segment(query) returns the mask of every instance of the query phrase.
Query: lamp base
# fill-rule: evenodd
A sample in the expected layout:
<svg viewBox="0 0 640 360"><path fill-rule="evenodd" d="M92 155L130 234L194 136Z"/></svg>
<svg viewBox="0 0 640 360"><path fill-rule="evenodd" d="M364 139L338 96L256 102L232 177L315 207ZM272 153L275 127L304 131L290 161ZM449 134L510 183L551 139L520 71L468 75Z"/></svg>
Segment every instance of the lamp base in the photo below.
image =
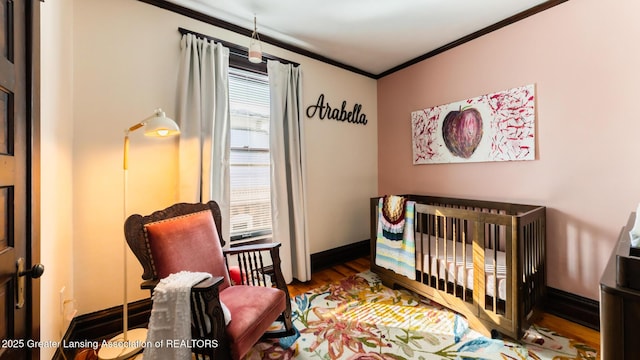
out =
<svg viewBox="0 0 640 360"><path fill-rule="evenodd" d="M123 360L131 358L142 350L147 336L147 329L143 328L135 328L127 331L127 340L124 339L124 334L119 334L109 340L106 345L101 347L98 353L98 358L101 360Z"/></svg>

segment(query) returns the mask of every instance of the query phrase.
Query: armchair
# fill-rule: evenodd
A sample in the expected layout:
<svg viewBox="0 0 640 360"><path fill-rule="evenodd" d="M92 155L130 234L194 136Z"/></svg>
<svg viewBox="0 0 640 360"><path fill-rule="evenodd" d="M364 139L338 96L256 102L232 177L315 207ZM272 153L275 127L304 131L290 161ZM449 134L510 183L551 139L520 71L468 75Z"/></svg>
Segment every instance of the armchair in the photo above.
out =
<svg viewBox="0 0 640 360"><path fill-rule="evenodd" d="M252 245L223 249L225 243L221 233L221 216L218 203L211 201L205 204L179 203L146 216L132 215L125 221L125 236L129 246L143 267L141 288L152 291L162 278L180 271L205 272L212 274L212 278L202 281L191 288L191 335L193 339L204 340L191 343L214 345L191 349L198 359L241 359L260 338L289 336L295 333L291 320L291 305L288 290L280 268L279 243ZM239 285L230 281L228 266L232 256L237 260L241 280ZM231 316L230 322L226 324L222 309L225 305ZM268 331L275 321L283 323L280 330ZM262 256L268 256L270 264Z"/></svg>

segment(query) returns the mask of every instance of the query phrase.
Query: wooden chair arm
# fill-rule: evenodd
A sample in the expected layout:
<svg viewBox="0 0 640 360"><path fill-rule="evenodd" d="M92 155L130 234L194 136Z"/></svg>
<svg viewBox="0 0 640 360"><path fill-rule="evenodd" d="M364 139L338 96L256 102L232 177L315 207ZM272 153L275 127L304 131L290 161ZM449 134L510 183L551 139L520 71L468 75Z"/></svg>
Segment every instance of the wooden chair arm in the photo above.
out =
<svg viewBox="0 0 640 360"><path fill-rule="evenodd" d="M156 287L159 282L159 280L145 280L147 281L143 281L140 285L140 288L143 290L151 290L151 291Z"/></svg>
<svg viewBox="0 0 640 360"><path fill-rule="evenodd" d="M212 277L204 280L197 284L192 287L192 291L202 292L207 291L215 287L215 288L219 287L222 283L224 279L223 277L215 276Z"/></svg>
<svg viewBox="0 0 640 360"><path fill-rule="evenodd" d="M206 279L195 285L192 288L193 291L204 291L208 290L213 287L218 287L223 281L223 277L210 277L212 278ZM153 290L157 285L161 281L157 280L146 280L141 283L140 287L144 290Z"/></svg>
<svg viewBox="0 0 640 360"><path fill-rule="evenodd" d="M223 249L224 255L234 255L239 253L255 251L269 251L276 248L278 248L282 245L279 243L267 243L263 244L256 244L234 247L227 249Z"/></svg>

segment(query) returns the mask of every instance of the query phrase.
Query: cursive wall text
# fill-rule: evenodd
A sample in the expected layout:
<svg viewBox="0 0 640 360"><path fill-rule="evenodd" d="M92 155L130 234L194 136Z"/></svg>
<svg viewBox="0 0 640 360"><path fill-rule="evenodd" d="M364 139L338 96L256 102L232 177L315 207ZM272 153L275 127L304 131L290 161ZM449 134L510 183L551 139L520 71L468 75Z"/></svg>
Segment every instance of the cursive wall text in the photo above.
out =
<svg viewBox="0 0 640 360"><path fill-rule="evenodd" d="M323 120L327 119L339 121L366 125L368 121L365 113L361 113L362 105L357 103L353 106L353 110L349 111L346 110L346 101L343 101L340 108L332 108L328 102L325 103L324 94L321 94L318 99L316 104L308 106L306 112L307 116L311 118L318 114L318 117Z"/></svg>

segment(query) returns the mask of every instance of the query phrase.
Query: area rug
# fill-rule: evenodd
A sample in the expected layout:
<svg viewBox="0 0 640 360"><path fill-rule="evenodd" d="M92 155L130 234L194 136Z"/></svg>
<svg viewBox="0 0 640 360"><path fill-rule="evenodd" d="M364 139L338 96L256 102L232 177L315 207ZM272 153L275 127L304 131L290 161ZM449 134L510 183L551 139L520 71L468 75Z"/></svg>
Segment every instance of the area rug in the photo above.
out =
<svg viewBox="0 0 640 360"><path fill-rule="evenodd" d="M262 341L257 344L246 357L247 360L268 359L338 359L351 360L355 359L388 360L413 359L474 359L593 360L598 359L596 350L547 329L534 326L528 330L522 340L518 342L488 338L469 328L465 318L435 303L429 302L410 292L402 290L392 290L382 285L376 274L367 271L297 296L293 302L293 316L294 324L299 333L292 339Z"/></svg>

